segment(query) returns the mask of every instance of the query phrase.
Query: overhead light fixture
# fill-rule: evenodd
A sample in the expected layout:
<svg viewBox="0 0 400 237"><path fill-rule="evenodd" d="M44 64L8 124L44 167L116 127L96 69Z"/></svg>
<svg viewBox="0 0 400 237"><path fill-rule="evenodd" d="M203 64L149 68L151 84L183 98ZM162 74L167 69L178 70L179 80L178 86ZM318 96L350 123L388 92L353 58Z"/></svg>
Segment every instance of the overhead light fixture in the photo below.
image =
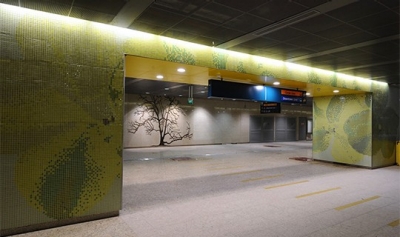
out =
<svg viewBox="0 0 400 237"><path fill-rule="evenodd" d="M280 82L274 82L273 85L280 85Z"/></svg>
<svg viewBox="0 0 400 237"><path fill-rule="evenodd" d="M170 88L165 88L166 91L170 90L168 89Z"/></svg>
<svg viewBox="0 0 400 237"><path fill-rule="evenodd" d="M338 93L340 91L338 90L333 90L333 93Z"/></svg>
<svg viewBox="0 0 400 237"><path fill-rule="evenodd" d="M311 94L307 92L306 94L307 96L311 95Z"/></svg>
<svg viewBox="0 0 400 237"><path fill-rule="evenodd" d="M163 75L157 75L156 78L159 79L163 79L164 78Z"/></svg>
<svg viewBox="0 0 400 237"><path fill-rule="evenodd" d="M182 73L186 71L184 68L178 68L177 71Z"/></svg>

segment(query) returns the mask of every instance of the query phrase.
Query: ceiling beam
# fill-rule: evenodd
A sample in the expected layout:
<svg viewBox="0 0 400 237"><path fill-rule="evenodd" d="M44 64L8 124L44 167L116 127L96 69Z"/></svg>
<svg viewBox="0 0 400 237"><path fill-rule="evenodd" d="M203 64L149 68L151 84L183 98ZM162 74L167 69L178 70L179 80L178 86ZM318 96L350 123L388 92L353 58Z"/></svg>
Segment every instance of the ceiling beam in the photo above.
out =
<svg viewBox="0 0 400 237"><path fill-rule="evenodd" d="M219 48L227 49L251 40L268 34L278 30L311 18L316 16L342 7L347 5L359 1L357 0L341 0L339 1L330 1L326 3L287 18L268 25L259 29L226 42L218 45Z"/></svg>
<svg viewBox="0 0 400 237"><path fill-rule="evenodd" d="M126 28L130 26L134 21L134 20L140 16L142 12L154 2L154 0L129 0L114 18L111 22L110 24L113 25Z"/></svg>
<svg viewBox="0 0 400 237"><path fill-rule="evenodd" d="M369 64L357 66L345 68L337 69L336 71L338 72L352 70L358 69L367 68L378 66L390 64L397 63L399 63L399 60L393 60L391 61L386 61L378 63Z"/></svg>
<svg viewBox="0 0 400 237"><path fill-rule="evenodd" d="M311 58L325 55L330 54L336 53L353 49L367 46L393 40L399 39L400 35L392 35L394 36L390 36L373 40L363 42L351 45L341 47L312 54L310 54L290 59L289 62L293 62L297 61Z"/></svg>

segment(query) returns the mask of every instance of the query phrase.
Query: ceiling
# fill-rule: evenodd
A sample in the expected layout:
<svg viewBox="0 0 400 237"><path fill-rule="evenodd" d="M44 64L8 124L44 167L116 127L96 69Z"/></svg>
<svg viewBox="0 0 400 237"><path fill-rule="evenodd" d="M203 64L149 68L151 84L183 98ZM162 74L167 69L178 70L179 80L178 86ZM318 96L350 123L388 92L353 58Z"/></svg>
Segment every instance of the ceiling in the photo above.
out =
<svg viewBox="0 0 400 237"><path fill-rule="evenodd" d="M386 82L391 86L399 87L399 0L248 0L244 1L224 0L110 0L0 0L2 3L119 26L197 43L300 64Z"/></svg>

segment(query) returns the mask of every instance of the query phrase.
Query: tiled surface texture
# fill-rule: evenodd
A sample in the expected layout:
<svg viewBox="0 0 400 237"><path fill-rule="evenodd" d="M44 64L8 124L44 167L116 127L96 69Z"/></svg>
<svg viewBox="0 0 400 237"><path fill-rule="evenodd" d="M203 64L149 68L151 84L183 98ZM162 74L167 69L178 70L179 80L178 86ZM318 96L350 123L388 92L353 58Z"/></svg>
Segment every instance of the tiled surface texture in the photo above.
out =
<svg viewBox="0 0 400 237"><path fill-rule="evenodd" d="M388 101L395 101L389 94L387 85L374 81L362 80L336 73L326 73L316 69L293 68L284 62L222 50L215 47L206 47L139 32L101 25L91 22L29 10L0 3L0 66L1 70L0 83L1 142L0 173L1 207L0 230L7 230L73 218L118 211L121 205L122 171L121 153L123 118L124 73L124 54L221 70L226 70L290 80L298 82L374 92L373 111L373 124L378 126L367 139L375 139L373 150L377 152L372 159L375 164L383 164L375 161L380 159L385 160L386 150L393 151L394 147L383 149L394 141L392 136L398 127L398 113L384 109ZM229 193L237 188L229 182L223 190ZM216 178L224 170L206 170ZM206 84L208 76L194 84ZM220 194L219 182L212 187ZM252 82L260 84L260 77ZM204 181L195 177L196 182Z"/></svg>
<svg viewBox="0 0 400 237"><path fill-rule="evenodd" d="M373 170L316 161L301 161L288 158L297 157L312 157L311 142L288 142L286 143L274 143L272 147L264 143L250 144L236 144L159 148L161 147L128 149L124 151L124 163L123 208L118 217L18 235L27 237L40 236L131 236L140 237L155 236L159 237L196 236L230 236L234 237L249 236L289 236L315 237L326 236L370 236L391 237L400 235L400 227L398 223L400 216L400 167L394 166ZM188 157L193 159L182 161L170 160L178 157Z"/></svg>

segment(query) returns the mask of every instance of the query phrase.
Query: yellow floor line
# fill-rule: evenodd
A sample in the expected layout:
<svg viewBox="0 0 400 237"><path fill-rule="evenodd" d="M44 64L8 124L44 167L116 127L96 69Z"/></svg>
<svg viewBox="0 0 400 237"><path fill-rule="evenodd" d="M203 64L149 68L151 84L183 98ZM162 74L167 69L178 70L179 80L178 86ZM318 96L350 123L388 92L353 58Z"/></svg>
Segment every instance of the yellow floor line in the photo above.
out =
<svg viewBox="0 0 400 237"><path fill-rule="evenodd" d="M265 170L249 170L251 171L246 171L238 172L223 174L225 176L232 175L236 175L245 174L257 172L263 171Z"/></svg>
<svg viewBox="0 0 400 237"><path fill-rule="evenodd" d="M256 181L263 180L267 179L274 178L282 176L283 175L274 175L272 176L266 176L257 178L253 178L240 181L243 182L247 182Z"/></svg>
<svg viewBox="0 0 400 237"><path fill-rule="evenodd" d="M380 196L375 196L365 199L355 202L351 203L341 206L335 208L335 210L339 210L338 211L346 209L363 203L374 200L380 198Z"/></svg>
<svg viewBox="0 0 400 237"><path fill-rule="evenodd" d="M302 180L304 181L300 181L291 183L284 184L273 186L265 187L265 189L269 189L281 187L292 185L298 184L301 183L308 182L308 180Z"/></svg>
<svg viewBox="0 0 400 237"><path fill-rule="evenodd" d="M219 170L232 169L241 168L244 166L234 166L230 167L222 167L210 168L207 170Z"/></svg>
<svg viewBox="0 0 400 237"><path fill-rule="evenodd" d="M400 222L400 219L396 220L388 224L388 226L394 227L399 226Z"/></svg>
<svg viewBox="0 0 400 237"><path fill-rule="evenodd" d="M296 196L296 198L301 198L310 196L319 194L328 192L340 189L340 187L336 187L334 188L328 189L319 191L306 194L302 195Z"/></svg>

